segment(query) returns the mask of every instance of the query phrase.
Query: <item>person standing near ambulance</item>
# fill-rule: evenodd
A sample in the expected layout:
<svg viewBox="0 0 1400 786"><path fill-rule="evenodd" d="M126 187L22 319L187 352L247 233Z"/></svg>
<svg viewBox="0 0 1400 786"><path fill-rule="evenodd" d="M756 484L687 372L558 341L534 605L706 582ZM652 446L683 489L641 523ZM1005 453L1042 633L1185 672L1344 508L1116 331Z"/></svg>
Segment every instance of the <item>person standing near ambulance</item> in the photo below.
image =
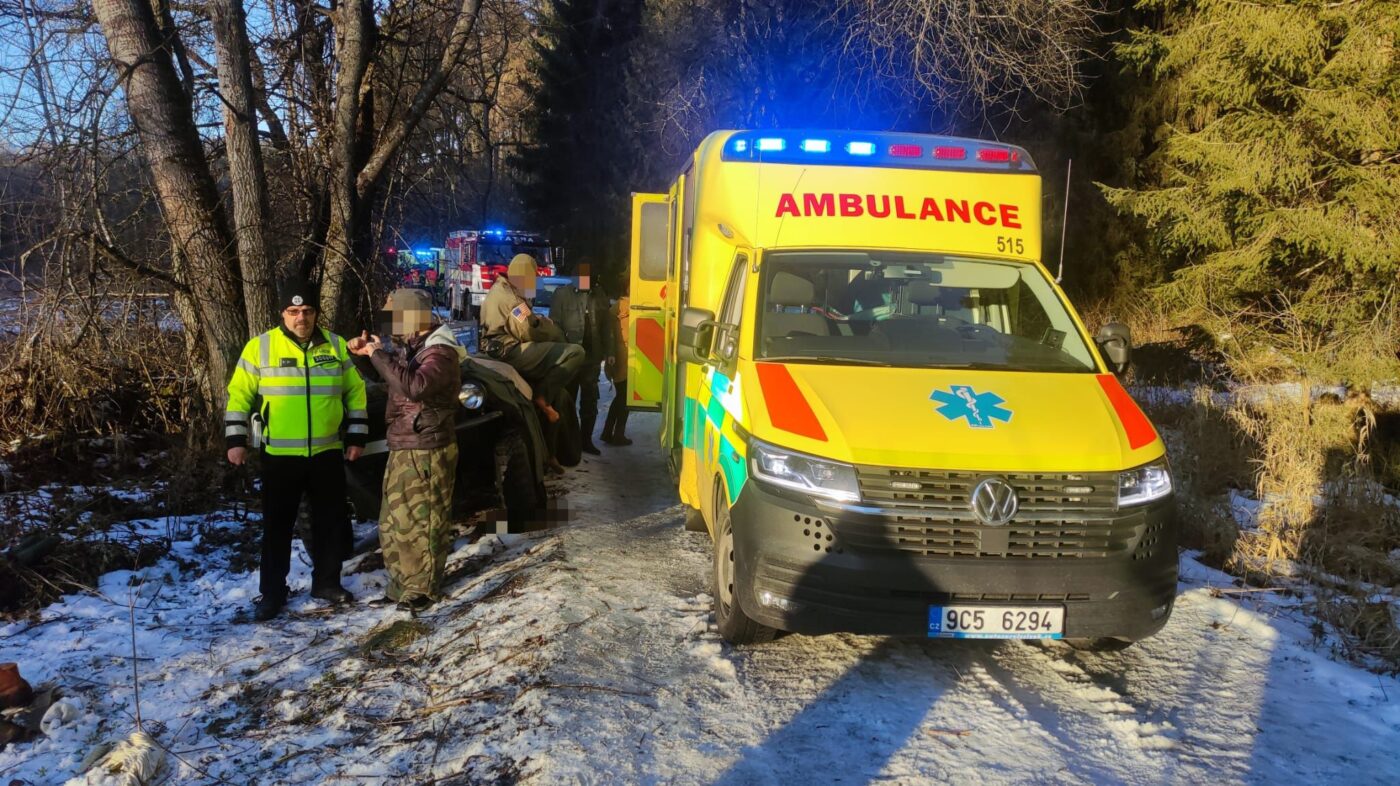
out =
<svg viewBox="0 0 1400 786"><path fill-rule="evenodd" d="M262 473L263 530L258 600L252 617L266 622L278 614L287 601L293 529L303 495L309 499L312 517L312 597L334 603L347 603L354 598L341 584L341 566L352 550L352 534L347 513L343 460L357 460L369 435L365 383L352 364L345 339L317 326L317 293L304 279L292 279L282 285L280 298L282 325L251 339L243 349L229 383L225 419L227 458L234 466L247 461L250 420L256 410L263 420Z"/></svg>
<svg viewBox="0 0 1400 786"><path fill-rule="evenodd" d="M584 348L585 360L578 381L579 432L582 451L593 455L601 454L592 439L598 416L599 387L599 370L606 360L610 365L615 362L613 328L607 296L600 288L592 285L591 260L586 256L579 261L574 282L559 288L554 293L550 308L551 318L563 331L567 341Z"/></svg>

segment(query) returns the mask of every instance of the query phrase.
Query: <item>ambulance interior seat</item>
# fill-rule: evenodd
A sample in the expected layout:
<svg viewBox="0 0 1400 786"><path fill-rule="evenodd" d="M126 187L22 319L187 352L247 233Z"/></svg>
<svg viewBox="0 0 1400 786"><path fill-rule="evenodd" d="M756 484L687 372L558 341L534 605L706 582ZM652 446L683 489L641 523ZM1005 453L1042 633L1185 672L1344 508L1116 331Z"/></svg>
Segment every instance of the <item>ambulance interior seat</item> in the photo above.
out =
<svg viewBox="0 0 1400 786"><path fill-rule="evenodd" d="M781 310L768 311L762 315L762 332L765 343L771 345L775 339L781 339L793 336L826 336L830 334L828 319L810 311L815 302L815 286L809 279L781 270L775 274L770 284L768 299L769 303Z"/></svg>
<svg viewBox="0 0 1400 786"><path fill-rule="evenodd" d="M967 306L967 300L960 289L941 287L927 281L913 281L908 285L907 298L919 316L935 315L948 318L955 324L972 323L976 320L972 309Z"/></svg>
<svg viewBox="0 0 1400 786"><path fill-rule="evenodd" d="M927 281L910 281L906 286L903 305L900 312L888 319L876 322L870 335L886 340L893 346L929 348L940 346L951 346L960 343L957 328L966 325L970 321L959 316L945 315L942 309L951 293Z"/></svg>

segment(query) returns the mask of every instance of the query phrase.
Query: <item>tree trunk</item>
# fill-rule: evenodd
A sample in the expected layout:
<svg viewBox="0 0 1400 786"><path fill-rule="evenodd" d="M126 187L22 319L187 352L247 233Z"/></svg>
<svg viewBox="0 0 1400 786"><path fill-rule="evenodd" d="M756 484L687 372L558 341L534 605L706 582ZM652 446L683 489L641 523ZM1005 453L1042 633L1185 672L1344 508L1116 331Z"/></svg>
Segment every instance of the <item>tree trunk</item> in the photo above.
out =
<svg viewBox="0 0 1400 786"><path fill-rule="evenodd" d="M238 286L232 238L218 208L216 191L195 126L189 97L184 93L148 0L94 0L93 8L118 71L118 79L125 89L127 106L137 130L168 231L177 250L188 266L185 279L195 303L188 308L200 316L209 377L202 382L210 404L222 407L224 382L228 377L231 363L247 337L247 325Z"/></svg>
<svg viewBox="0 0 1400 786"><path fill-rule="evenodd" d="M325 244L321 302L326 322L334 328L345 328L340 323L346 319L350 304L347 295L354 288L349 278L360 273L353 250L357 210L356 175L358 170L356 152L360 91L372 49L372 8L369 0L342 0L333 17L336 30L336 59L339 69L336 75L335 102L331 132L329 201L330 217Z"/></svg>
<svg viewBox="0 0 1400 786"><path fill-rule="evenodd" d="M367 214L387 168L424 116L458 66L472 35L480 10L480 0L460 0L458 15L449 33L447 44L437 64L419 88L408 110L389 122L365 158L355 157L356 140L342 134L353 134L358 103L353 103L368 62L372 35L371 29L361 41L351 41L353 9L364 0L350 0L337 11L337 60L341 69L338 75L334 131L336 135L332 150L331 214L324 255L322 299L329 323L347 329L341 322L352 319L356 310L353 298L369 280L369 267L374 258L372 251L365 257L356 256L356 246L363 248L367 230L358 226L358 217ZM366 11L367 27L373 22ZM360 59L352 59L358 51Z"/></svg>
<svg viewBox="0 0 1400 786"><path fill-rule="evenodd" d="M219 84L222 96L228 166L233 202L233 215L247 323L250 329L256 331L275 322L272 265L265 231L269 216L267 185L261 148L257 135L256 107L252 85L249 43L242 0L209 0L208 6L213 26Z"/></svg>

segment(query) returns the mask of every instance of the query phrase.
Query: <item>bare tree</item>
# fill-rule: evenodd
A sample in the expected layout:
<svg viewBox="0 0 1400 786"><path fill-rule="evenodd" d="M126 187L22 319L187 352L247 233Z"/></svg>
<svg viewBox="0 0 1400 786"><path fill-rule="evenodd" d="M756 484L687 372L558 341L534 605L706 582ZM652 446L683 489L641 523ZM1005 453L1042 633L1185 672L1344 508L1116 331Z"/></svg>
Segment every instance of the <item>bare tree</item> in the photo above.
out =
<svg viewBox="0 0 1400 786"><path fill-rule="evenodd" d="M175 70L169 38L161 33L150 3L143 0L95 0L92 9L103 29L120 84L125 88L127 108L136 127L173 245L172 276L176 306L187 327L201 333L207 346L204 362L205 387L211 401L221 401L220 391L233 357L247 336L248 327L235 272L234 243L218 205L218 197L193 117L192 105Z"/></svg>
<svg viewBox="0 0 1400 786"><path fill-rule="evenodd" d="M226 139L226 153L233 206L233 215L247 324L250 328L264 324L274 317L272 260L265 230L269 217L268 189L261 146L257 133L257 113L252 81L251 52L242 0L209 0L208 7L213 29Z"/></svg>
<svg viewBox="0 0 1400 786"><path fill-rule="evenodd" d="M929 100L966 118L999 111L1015 112L1032 101L1067 110L1078 98L1083 85L1080 65L1093 55L1091 47L1098 37L1099 0L841 0L840 11L845 14L847 57L856 68L868 67L873 77L903 86L912 98Z"/></svg>

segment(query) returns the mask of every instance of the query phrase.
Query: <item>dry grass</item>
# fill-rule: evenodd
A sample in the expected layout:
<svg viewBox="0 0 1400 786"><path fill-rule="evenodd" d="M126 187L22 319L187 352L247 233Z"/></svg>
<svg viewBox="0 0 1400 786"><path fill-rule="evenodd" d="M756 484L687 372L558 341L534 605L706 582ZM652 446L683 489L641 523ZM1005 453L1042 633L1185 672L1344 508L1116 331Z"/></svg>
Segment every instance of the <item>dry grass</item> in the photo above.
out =
<svg viewBox="0 0 1400 786"><path fill-rule="evenodd" d="M1310 387L1305 380L1294 393L1249 403L1241 401L1231 408L1230 415L1241 431L1251 437L1259 449L1254 459L1257 497L1265 503L1260 510L1258 530L1241 538L1235 558L1251 570L1269 570L1279 563L1298 561L1305 556L1305 542L1328 505L1324 504L1334 483L1361 476L1368 469L1368 423L1374 423L1367 398L1356 396L1344 401L1312 398Z"/></svg>
<svg viewBox="0 0 1400 786"><path fill-rule="evenodd" d="M182 433L202 409L186 358L183 333L161 326L169 311L154 298L90 299L59 295L39 295L27 299L17 313L19 332L0 338L0 440L22 442L36 440L67 441L74 438L136 433L148 430L170 433Z"/></svg>

